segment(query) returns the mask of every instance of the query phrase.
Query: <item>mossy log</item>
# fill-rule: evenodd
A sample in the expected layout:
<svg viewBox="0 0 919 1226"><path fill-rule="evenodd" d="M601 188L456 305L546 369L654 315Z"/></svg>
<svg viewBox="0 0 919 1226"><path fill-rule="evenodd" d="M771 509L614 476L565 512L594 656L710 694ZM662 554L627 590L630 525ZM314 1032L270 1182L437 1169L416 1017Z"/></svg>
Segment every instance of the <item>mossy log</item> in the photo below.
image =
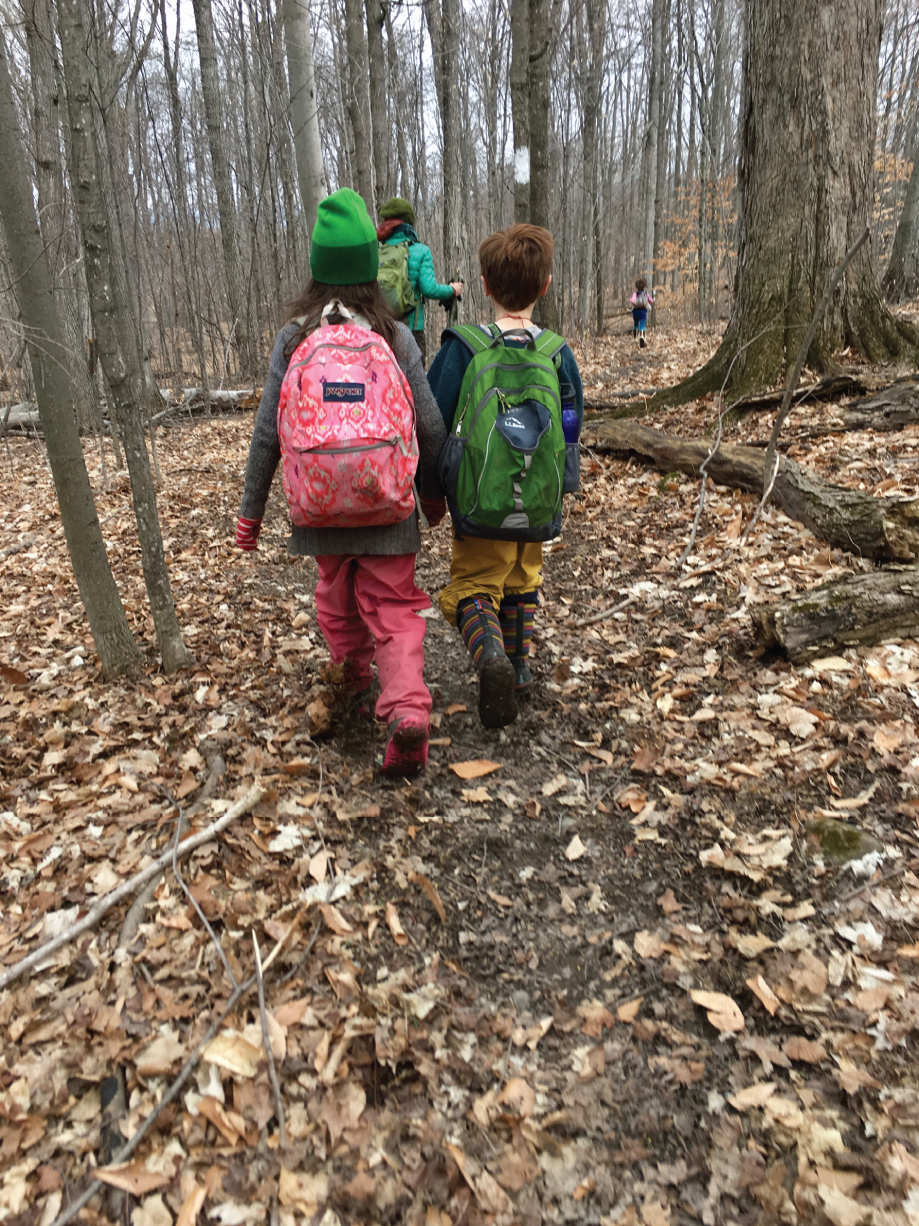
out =
<svg viewBox="0 0 919 1226"><path fill-rule="evenodd" d="M877 497L827 482L812 471L782 455L773 489L773 499L789 517L801 523L829 544L870 559L909 562L919 557L919 500ZM587 429L585 436L598 451L633 452L651 460L660 471L696 475L712 449L707 441L682 439L648 428L636 421L607 421ZM722 443L706 468L709 476L717 483L761 493L764 482L764 452L754 447Z"/></svg>
<svg viewBox="0 0 919 1226"><path fill-rule="evenodd" d="M797 663L849 646L874 644L888 638L911 638L919 635L919 568L896 566L825 584L798 597L753 609L753 618L761 645L779 646Z"/></svg>

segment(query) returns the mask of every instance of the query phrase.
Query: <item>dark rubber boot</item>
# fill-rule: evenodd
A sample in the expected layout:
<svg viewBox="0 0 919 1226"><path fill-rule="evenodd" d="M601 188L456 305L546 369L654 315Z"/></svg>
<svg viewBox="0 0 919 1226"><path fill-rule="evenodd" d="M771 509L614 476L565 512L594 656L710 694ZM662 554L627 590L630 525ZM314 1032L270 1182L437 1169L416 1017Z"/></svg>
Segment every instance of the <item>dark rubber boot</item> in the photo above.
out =
<svg viewBox="0 0 919 1226"><path fill-rule="evenodd" d="M532 687L533 679L529 664L529 658L535 612L537 605L537 595L534 591L504 597L499 612L505 651L513 664L515 672L515 688L518 699L527 695Z"/></svg>
<svg viewBox="0 0 919 1226"><path fill-rule="evenodd" d="M489 597L476 595L460 602L457 611L457 625L479 675L479 713L482 724L488 728L500 728L512 723L517 717L514 666L505 653L500 621Z"/></svg>

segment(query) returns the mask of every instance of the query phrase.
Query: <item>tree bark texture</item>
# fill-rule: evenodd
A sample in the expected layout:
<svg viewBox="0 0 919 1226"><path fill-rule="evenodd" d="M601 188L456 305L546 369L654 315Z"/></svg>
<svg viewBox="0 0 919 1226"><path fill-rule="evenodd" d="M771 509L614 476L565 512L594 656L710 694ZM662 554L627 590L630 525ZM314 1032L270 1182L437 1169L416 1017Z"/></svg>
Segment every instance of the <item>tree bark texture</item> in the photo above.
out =
<svg viewBox="0 0 919 1226"><path fill-rule="evenodd" d="M249 315L236 230L236 205L233 192L230 169L224 143L224 109L219 82L211 0L193 0L201 75L201 85L215 193L217 200L221 240L226 271L229 307L232 316L230 334L237 344L241 372L244 377L253 377L255 362L249 335Z"/></svg>
<svg viewBox="0 0 919 1226"><path fill-rule="evenodd" d="M36 200L44 238L52 255L52 275L61 291L58 300L58 315L62 337L70 354L70 372L75 409L82 429L98 428L101 420L98 401L86 359L86 339L80 308L82 302L85 311L86 296L81 264L72 258L73 252L69 248L64 173L60 155L61 135L59 119L62 90L54 54L56 35L50 0L25 0L22 6L32 82L32 108L36 171Z"/></svg>
<svg viewBox="0 0 919 1226"><path fill-rule="evenodd" d="M510 90L512 106L514 158L514 222L520 223L529 221L531 170L530 125L528 83L529 79L530 32L529 27L529 0L511 0L510 9L511 43L510 76Z"/></svg>
<svg viewBox="0 0 919 1226"><path fill-rule="evenodd" d="M584 57L584 117L585 195L585 228L584 241L589 250L592 245L594 288L594 326L598 335L603 333L605 304L603 266L604 261L601 190L599 133L601 110L603 63L606 30L600 0L586 0L585 7L586 33L586 53ZM585 277L583 292L588 293Z"/></svg>
<svg viewBox="0 0 919 1226"><path fill-rule="evenodd" d="M83 0L59 0L60 32L70 125L72 168L78 214L83 237L87 281L98 348L120 427L129 471L144 577L163 665L167 673L190 664L193 659L185 648L175 611L164 554L152 476L140 412L144 383L126 323L126 310L117 298L118 286L112 267L111 239L97 162L92 111L88 31L84 22Z"/></svg>
<svg viewBox="0 0 919 1226"><path fill-rule="evenodd" d="M919 500L881 499L829 483L810 470L783 455L780 461L771 496L784 513L833 546L875 560L911 561L919 555ZM712 449L706 441L685 441L630 421L613 421L589 429L599 451L634 452L651 460L660 471L696 475ZM705 471L715 482L760 493L763 489L764 455L758 448L722 443Z"/></svg>
<svg viewBox="0 0 919 1226"><path fill-rule="evenodd" d="M443 160L442 164L444 213L443 218L443 250L446 269L445 280L455 280L465 253L463 240L462 104L460 53L460 41L462 13L460 0L442 0L443 93L442 102Z"/></svg>
<svg viewBox="0 0 919 1226"><path fill-rule="evenodd" d="M861 644L870 645L888 638L913 638L919 636L919 568L895 566L823 585L798 597L754 609L753 616L760 642L766 646L780 645L794 662L803 662L833 650Z"/></svg>
<svg viewBox="0 0 919 1226"><path fill-rule="evenodd" d="M374 199L365 201L371 213L378 210L390 195L390 139L391 125L386 84L387 73L383 42L384 6L381 0L366 0L366 13L371 124L374 174Z"/></svg>
<svg viewBox="0 0 919 1226"><path fill-rule="evenodd" d="M305 250L308 251L319 203L327 193L327 180L322 156L309 13L306 0L283 0L282 11L286 47L290 100L290 113L303 215Z"/></svg>
<svg viewBox="0 0 919 1226"><path fill-rule="evenodd" d="M529 0L530 17L529 28L530 47L528 91L529 95L530 162L531 176L529 203L529 221L548 230L552 229L550 210L550 74L558 11L554 0ZM559 321L556 284L553 280L544 296L538 301L534 317L541 326L558 331Z"/></svg>
<svg viewBox="0 0 919 1226"><path fill-rule="evenodd" d="M644 194L644 245L641 272L647 276L649 285L653 285L653 264L656 241L655 236L655 226L657 214L658 164L658 149L661 118L662 63L664 0L651 0L651 41L647 90L647 123L642 158L642 183Z"/></svg>
<svg viewBox="0 0 919 1226"><path fill-rule="evenodd" d="M59 318L52 269L54 246L45 242L38 225L3 42L0 38L0 200L0 220L26 335L50 466L61 513L62 524L80 594L106 679L125 673L140 663L141 655L133 639L107 557L74 412L75 391L70 372L74 365Z"/></svg>
<svg viewBox="0 0 919 1226"><path fill-rule="evenodd" d="M701 371L659 399L675 403L726 385L734 391L747 392L769 386L792 366L815 309L835 268L866 227L872 198L876 92L883 0L752 0L747 9L739 173L741 212L734 308L722 346ZM888 361L914 350L919 338L913 328L894 319L882 304L867 246L855 258L813 341L807 363L822 373L833 369L833 353L850 344L872 362Z"/></svg>
<svg viewBox="0 0 919 1226"><path fill-rule="evenodd" d="M348 71L346 81L347 110L353 139L352 186L362 197L369 208L373 208L373 169L370 120L369 64L363 5L362 0L345 0L345 44Z"/></svg>
<svg viewBox="0 0 919 1226"><path fill-rule="evenodd" d="M871 429L881 431L899 430L908 425L919 423L919 384L911 379L893 384L857 401L842 412L842 418L847 429Z"/></svg>

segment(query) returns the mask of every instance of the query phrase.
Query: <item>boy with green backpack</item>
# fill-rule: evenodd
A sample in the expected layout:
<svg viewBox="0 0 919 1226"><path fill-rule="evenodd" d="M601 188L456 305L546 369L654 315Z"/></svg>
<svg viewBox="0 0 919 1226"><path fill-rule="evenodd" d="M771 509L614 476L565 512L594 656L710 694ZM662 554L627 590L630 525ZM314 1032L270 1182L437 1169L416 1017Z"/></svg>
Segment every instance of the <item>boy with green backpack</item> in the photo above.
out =
<svg viewBox="0 0 919 1226"><path fill-rule="evenodd" d="M479 714L484 726L498 729L517 718L517 701L533 685L528 661L538 589L542 581L542 542L560 535L563 494L579 489L578 441L583 415L583 392L576 359L564 339L532 323L533 309L550 284L554 239L545 228L518 223L485 239L479 250L483 289L494 302L495 324L448 328L428 376L449 433L440 459L440 474L454 526L450 581L440 596L441 611L458 627L479 675Z"/></svg>

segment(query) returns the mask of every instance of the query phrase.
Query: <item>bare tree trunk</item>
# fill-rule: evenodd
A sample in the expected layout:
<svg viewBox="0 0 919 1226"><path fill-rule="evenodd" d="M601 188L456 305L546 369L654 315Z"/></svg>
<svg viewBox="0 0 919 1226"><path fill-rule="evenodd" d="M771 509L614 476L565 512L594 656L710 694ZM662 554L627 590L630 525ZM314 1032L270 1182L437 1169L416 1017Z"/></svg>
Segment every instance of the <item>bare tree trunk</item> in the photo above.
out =
<svg viewBox="0 0 919 1226"><path fill-rule="evenodd" d="M531 151L529 99L529 57L530 53L529 20L529 0L511 0L510 11L512 46L510 72L510 90L512 103L514 148L514 221L520 223L530 220Z"/></svg>
<svg viewBox="0 0 919 1226"><path fill-rule="evenodd" d="M906 127L905 144L913 163L908 182L903 205L894 236L889 260L882 284L887 300L896 303L914 297L919 289L919 53L912 60L910 74L912 81L908 103L909 121Z"/></svg>
<svg viewBox="0 0 919 1226"><path fill-rule="evenodd" d="M164 176L170 193L174 216L176 238L185 280L189 328L198 360L199 371L206 402L209 391L209 382L206 359L198 278L198 261L191 258L190 252L192 227L189 219L188 198L185 169L185 153L182 129L182 112L178 78L178 52L171 54L167 26L166 0L161 0L159 13L164 71L166 75L172 143L171 174L175 182L170 184L170 174ZM178 331L179 318L178 303L175 307L175 326ZM183 367L180 354L178 365L178 373L181 382Z"/></svg>
<svg viewBox="0 0 919 1226"><path fill-rule="evenodd" d="M211 0L192 0L195 17L201 76L201 84L215 192L217 200L231 318L229 334L237 346L241 371L244 377L253 377L256 365L249 335L249 310L244 290L236 228L236 211L230 170L224 146L224 108L221 101Z"/></svg>
<svg viewBox="0 0 919 1226"><path fill-rule="evenodd" d="M444 252L448 280L455 278L466 246L463 241L463 188L468 182L464 173L462 150L462 89L455 86L463 79L460 58L461 21L461 0L443 0L443 33L445 90L444 107L444 224L443 232Z"/></svg>
<svg viewBox="0 0 919 1226"><path fill-rule="evenodd" d="M369 62L362 0L345 0L345 34L348 70L347 79L348 85L347 106L353 137L353 153L352 165L354 188L363 198L369 209L373 207L373 163L370 128Z"/></svg>
<svg viewBox="0 0 919 1226"><path fill-rule="evenodd" d="M181 636L169 583L140 408L144 385L125 320L127 311L117 298L119 284L112 266L111 237L102 196L92 113L88 32L83 20L83 0L59 0L60 32L67 96L76 198L83 237L88 287L99 350L122 433L129 471L146 587L165 671L172 672L193 662Z"/></svg>
<svg viewBox="0 0 919 1226"><path fill-rule="evenodd" d="M644 246L641 272L647 276L649 284L653 284L653 263L655 247L655 226L657 214L657 176L661 110L663 25L664 19L664 0L652 0L651 13L651 39L647 93L647 123L642 162L642 179L644 194Z"/></svg>
<svg viewBox="0 0 919 1226"><path fill-rule="evenodd" d="M531 178L529 208L529 219L532 224L551 229L550 207L550 71L556 34L555 23L556 5L550 0L529 0L530 13L529 102L529 118L531 157ZM548 292L538 303L535 315L539 323L554 330L558 329L558 312L555 286L550 284Z"/></svg>
<svg viewBox="0 0 919 1226"><path fill-rule="evenodd" d="M0 37L0 189L0 219L26 335L41 418L65 536L80 594L106 679L122 674L139 664L141 655L134 641L108 561L80 441L77 420L73 410L74 386L70 373L73 365L58 315L53 274L53 245L45 242L37 224L4 44Z"/></svg>
<svg viewBox="0 0 919 1226"><path fill-rule="evenodd" d="M319 203L327 193L327 181L322 155L308 7L306 0L283 0L282 13L286 45L290 98L290 111L305 232L305 251L309 250L310 239Z"/></svg>
<svg viewBox="0 0 919 1226"><path fill-rule="evenodd" d="M64 347L68 350L75 410L82 428L100 428L101 420L98 402L88 368L85 337L79 313L79 301L85 301L85 287L79 285L81 265L71 263L65 248L65 187L61 155L61 133L58 119L61 91L52 52L56 36L49 0L25 0L23 7L26 37L32 81L33 118L36 162L36 198L43 232L49 245L53 274L61 288L58 313Z"/></svg>
<svg viewBox="0 0 919 1226"><path fill-rule="evenodd" d="M371 124L374 172L374 199L366 201L370 211L378 210L389 196L391 129L386 84L386 69L382 33L384 21L384 5L381 0L365 0L366 12Z"/></svg>
<svg viewBox="0 0 919 1226"><path fill-rule="evenodd" d="M400 177L398 193L411 201L414 197L414 191L410 183L408 159L405 135L405 128L400 110L400 101L398 61L394 32L391 17L391 4L387 3L383 8L386 31L386 42L389 92L393 113L397 118L394 124Z"/></svg>
<svg viewBox="0 0 919 1226"><path fill-rule="evenodd" d="M866 227L872 194L877 72L883 0L818 0L803 6L799 0L760 0L748 7L741 131L740 185L742 205L734 307L723 343L707 365L684 383L655 399L655 404L686 400L727 384L737 394L766 387L790 369L835 267ZM834 368L833 353L849 344L874 363L917 352L919 336L911 325L893 318L882 304L867 245L849 265L844 283L816 333L807 361L815 371L830 373ZM845 79L847 88L840 93L834 82Z"/></svg>

